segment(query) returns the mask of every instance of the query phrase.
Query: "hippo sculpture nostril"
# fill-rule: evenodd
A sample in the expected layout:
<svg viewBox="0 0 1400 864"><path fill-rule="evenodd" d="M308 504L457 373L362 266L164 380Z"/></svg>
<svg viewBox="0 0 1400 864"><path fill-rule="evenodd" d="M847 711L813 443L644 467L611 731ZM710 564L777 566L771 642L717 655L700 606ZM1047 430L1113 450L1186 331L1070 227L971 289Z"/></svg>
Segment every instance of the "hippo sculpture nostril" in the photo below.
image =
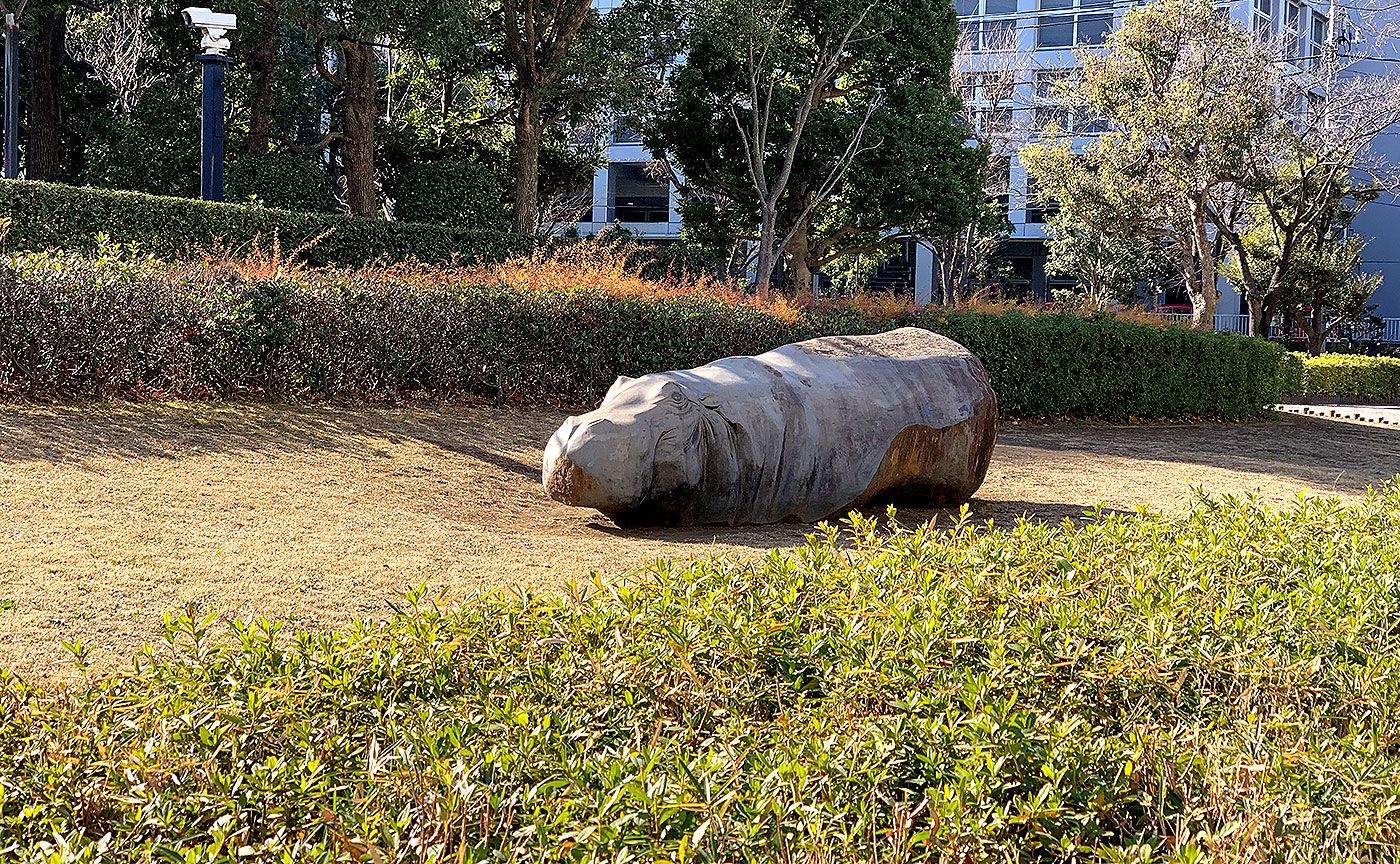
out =
<svg viewBox="0 0 1400 864"><path fill-rule="evenodd" d="M996 435L996 399L981 362L958 343L920 328L906 328L874 336L821 338L786 346L756 357L733 357L694 369L619 379L596 411L567 420L548 443L542 479L551 496L565 503L597 509L619 521L668 524L765 523L789 520L814 521L887 499L927 506L950 506L967 502L985 477Z"/></svg>

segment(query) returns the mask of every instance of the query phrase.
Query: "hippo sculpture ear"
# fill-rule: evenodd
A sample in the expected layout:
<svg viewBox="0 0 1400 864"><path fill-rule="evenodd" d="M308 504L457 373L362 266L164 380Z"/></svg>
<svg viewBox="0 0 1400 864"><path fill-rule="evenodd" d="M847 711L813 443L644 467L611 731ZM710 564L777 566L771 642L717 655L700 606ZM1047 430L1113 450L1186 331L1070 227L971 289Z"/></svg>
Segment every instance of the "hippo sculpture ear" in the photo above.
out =
<svg viewBox="0 0 1400 864"><path fill-rule="evenodd" d="M619 376L612 385L605 397L605 399L614 395L617 391L634 382L639 379L624 376Z"/></svg>

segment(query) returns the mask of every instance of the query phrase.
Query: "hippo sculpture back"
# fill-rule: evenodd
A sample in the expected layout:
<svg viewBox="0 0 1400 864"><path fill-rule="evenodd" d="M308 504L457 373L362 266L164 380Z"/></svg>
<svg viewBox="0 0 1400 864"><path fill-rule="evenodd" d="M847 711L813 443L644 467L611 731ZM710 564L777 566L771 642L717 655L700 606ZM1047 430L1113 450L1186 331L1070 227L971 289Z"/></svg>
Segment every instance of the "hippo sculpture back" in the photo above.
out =
<svg viewBox="0 0 1400 864"><path fill-rule="evenodd" d="M791 344L755 357L732 357L694 369L618 379L596 411L568 419L547 444L542 481L552 497L567 504L595 508L622 524L731 524L815 521L881 502L926 506L954 506L968 501L985 478L996 435L997 401L982 363L958 343L923 329L905 328L874 336L828 337Z"/></svg>

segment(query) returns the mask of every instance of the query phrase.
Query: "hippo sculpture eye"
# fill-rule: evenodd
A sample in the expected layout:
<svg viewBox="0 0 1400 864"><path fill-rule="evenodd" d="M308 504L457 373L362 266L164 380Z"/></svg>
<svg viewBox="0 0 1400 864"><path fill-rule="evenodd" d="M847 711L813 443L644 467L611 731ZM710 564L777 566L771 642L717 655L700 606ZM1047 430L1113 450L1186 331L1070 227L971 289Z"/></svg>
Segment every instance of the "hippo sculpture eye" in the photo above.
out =
<svg viewBox="0 0 1400 864"><path fill-rule="evenodd" d="M596 411L568 419L548 443L542 481L553 498L569 504L594 508L623 523L724 524L814 521L887 500L926 506L952 506L968 501L985 477L996 435L996 399L982 364L961 345L925 330L906 328L875 336L822 338L786 346L756 357L733 357L694 369L618 379Z"/></svg>

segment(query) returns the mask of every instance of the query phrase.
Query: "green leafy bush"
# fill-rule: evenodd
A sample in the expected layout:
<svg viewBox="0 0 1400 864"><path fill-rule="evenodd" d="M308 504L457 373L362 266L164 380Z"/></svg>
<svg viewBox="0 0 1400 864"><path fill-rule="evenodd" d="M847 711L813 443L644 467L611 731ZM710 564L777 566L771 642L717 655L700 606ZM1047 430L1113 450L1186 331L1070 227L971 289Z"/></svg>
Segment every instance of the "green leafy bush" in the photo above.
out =
<svg viewBox="0 0 1400 864"><path fill-rule="evenodd" d="M934 310L926 324L967 346L985 362L1002 402L1012 414L1028 417L1072 415L1113 419L1200 416L1234 418L1255 414L1277 401L1287 369L1287 351L1268 342L1226 333L1203 333L1182 328L1145 326L1102 315L1087 318L1070 314L1028 315L1015 311L999 315L955 314L943 318Z"/></svg>
<svg viewBox="0 0 1400 864"><path fill-rule="evenodd" d="M7 250L95 250L104 239L130 245L173 261L222 245L247 250L256 239L268 245L276 235L284 246L292 249L318 237L323 238L303 254L308 263L354 266L377 260L401 261L411 257L424 262L499 260L531 250L533 241L499 231L480 231L243 205L210 203L196 200L22 181L0 181L0 216L11 220L5 242Z"/></svg>
<svg viewBox="0 0 1400 864"><path fill-rule="evenodd" d="M277 625L170 620L164 645L145 650L126 674L97 674L67 690L44 693L0 672L0 854L17 861L827 861L1330 862L1395 860L1400 844L1395 820L1400 649L1400 494L1390 490L1352 509L1313 498L1284 513L1246 502L1201 500L1182 516L1096 514L1088 524L896 531L856 518L843 538L828 528L797 550L752 562L660 563L629 581L576 587L560 596L496 596L450 608L418 589L401 616L335 633L279 634Z"/></svg>
<svg viewBox="0 0 1400 864"><path fill-rule="evenodd" d="M190 396L249 393L296 398L351 395L363 398L486 396L577 405L597 400L618 376L700 365L725 356L753 354L819 335L872 333L913 324L945 333L979 354L989 371L1004 413L1025 417L1069 415L1112 419L1196 416L1242 417L1277 401L1286 351L1260 340L1068 315L910 312L886 319L849 307L816 307L785 320L757 308L696 295L650 297L618 296L585 286L555 291L513 287L480 274L462 281L422 281L389 271L310 271L297 277L249 278L224 267L136 267L42 255L0 262L0 394L25 397L167 394Z"/></svg>
<svg viewBox="0 0 1400 864"><path fill-rule="evenodd" d="M407 221L460 228L505 230L508 223L506 211L501 202L501 190L491 173L462 160L445 160L417 165L405 171L400 183L394 212L397 217Z"/></svg>
<svg viewBox="0 0 1400 864"><path fill-rule="evenodd" d="M234 203L244 203L254 199L265 206L294 211L328 213L336 209L330 180L326 172L306 157L288 153L268 153L241 157L228 168L226 180L227 200Z"/></svg>
<svg viewBox="0 0 1400 864"><path fill-rule="evenodd" d="M1359 355L1327 354L1304 359L1300 388L1291 392L1297 395L1310 397L1331 396L1368 401L1400 401L1400 359Z"/></svg>

